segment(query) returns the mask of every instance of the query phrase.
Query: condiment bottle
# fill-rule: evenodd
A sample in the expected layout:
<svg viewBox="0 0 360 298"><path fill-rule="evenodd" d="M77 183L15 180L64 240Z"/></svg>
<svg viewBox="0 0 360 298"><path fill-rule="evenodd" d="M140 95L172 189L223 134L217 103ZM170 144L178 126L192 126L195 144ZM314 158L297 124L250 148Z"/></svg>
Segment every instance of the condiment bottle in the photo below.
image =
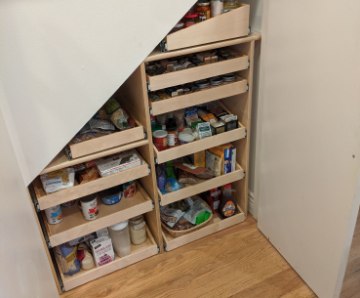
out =
<svg viewBox="0 0 360 298"><path fill-rule="evenodd" d="M130 227L130 234L131 242L136 245L140 244L146 241L147 237L146 232L146 224L142 215L141 215L134 218L130 219L129 223Z"/></svg>
<svg viewBox="0 0 360 298"><path fill-rule="evenodd" d="M236 201L234 197L233 196L233 192L234 194L235 190L231 189L231 184L224 186L223 191L222 197L218 211L223 218L227 218L232 216L236 214L237 210Z"/></svg>
<svg viewBox="0 0 360 298"><path fill-rule="evenodd" d="M119 257L123 257L130 254L131 252L131 246L129 229L128 225L128 221L124 221L109 227L109 231L113 246L114 249L116 253Z"/></svg>

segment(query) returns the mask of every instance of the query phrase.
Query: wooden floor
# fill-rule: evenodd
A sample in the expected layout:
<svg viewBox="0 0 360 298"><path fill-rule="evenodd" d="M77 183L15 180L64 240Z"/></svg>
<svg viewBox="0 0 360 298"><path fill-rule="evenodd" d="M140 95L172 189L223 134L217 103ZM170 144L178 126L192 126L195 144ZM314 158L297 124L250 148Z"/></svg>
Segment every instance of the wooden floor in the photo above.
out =
<svg viewBox="0 0 360 298"><path fill-rule="evenodd" d="M355 230L351 249L350 253L346 272L341 295L341 298L360 298L360 214L359 212Z"/></svg>
<svg viewBox="0 0 360 298"><path fill-rule="evenodd" d="M232 297L249 298L253 297L268 298L283 297L288 298L292 297L297 298L316 297L312 292L256 228L255 220L251 218L242 224L164 254L158 255L63 294L61 298L96 297L108 298L113 297Z"/></svg>

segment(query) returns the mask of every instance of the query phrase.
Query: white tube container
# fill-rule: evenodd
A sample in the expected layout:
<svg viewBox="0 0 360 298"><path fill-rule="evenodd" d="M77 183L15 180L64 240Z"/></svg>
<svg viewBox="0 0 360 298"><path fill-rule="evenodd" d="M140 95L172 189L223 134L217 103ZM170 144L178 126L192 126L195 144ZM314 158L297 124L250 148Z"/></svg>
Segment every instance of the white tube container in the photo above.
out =
<svg viewBox="0 0 360 298"><path fill-rule="evenodd" d="M130 254L131 252L131 248L130 235L129 230L128 221L124 221L109 227L109 231L112 242L113 243L113 247L116 253L119 257L123 257Z"/></svg>

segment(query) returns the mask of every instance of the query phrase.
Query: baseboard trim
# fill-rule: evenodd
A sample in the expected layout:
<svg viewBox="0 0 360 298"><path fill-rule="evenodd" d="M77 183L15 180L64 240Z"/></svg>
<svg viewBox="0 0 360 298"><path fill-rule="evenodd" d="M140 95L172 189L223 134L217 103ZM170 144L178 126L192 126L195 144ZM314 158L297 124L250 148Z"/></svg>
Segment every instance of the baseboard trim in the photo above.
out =
<svg viewBox="0 0 360 298"><path fill-rule="evenodd" d="M249 212L256 220L257 218L257 206L255 196L253 192L251 191L249 191L248 196L248 200Z"/></svg>

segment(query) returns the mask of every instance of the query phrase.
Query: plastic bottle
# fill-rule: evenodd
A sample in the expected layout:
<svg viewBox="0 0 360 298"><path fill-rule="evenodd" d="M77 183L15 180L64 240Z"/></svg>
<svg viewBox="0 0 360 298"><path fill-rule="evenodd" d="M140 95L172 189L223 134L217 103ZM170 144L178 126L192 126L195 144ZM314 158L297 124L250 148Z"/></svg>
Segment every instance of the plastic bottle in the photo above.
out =
<svg viewBox="0 0 360 298"><path fill-rule="evenodd" d="M237 212L237 204L235 199L232 195L236 192L231 187L231 185L228 185L224 186L223 191L221 202L218 210L220 214L223 218L227 218L232 216L236 214Z"/></svg>

